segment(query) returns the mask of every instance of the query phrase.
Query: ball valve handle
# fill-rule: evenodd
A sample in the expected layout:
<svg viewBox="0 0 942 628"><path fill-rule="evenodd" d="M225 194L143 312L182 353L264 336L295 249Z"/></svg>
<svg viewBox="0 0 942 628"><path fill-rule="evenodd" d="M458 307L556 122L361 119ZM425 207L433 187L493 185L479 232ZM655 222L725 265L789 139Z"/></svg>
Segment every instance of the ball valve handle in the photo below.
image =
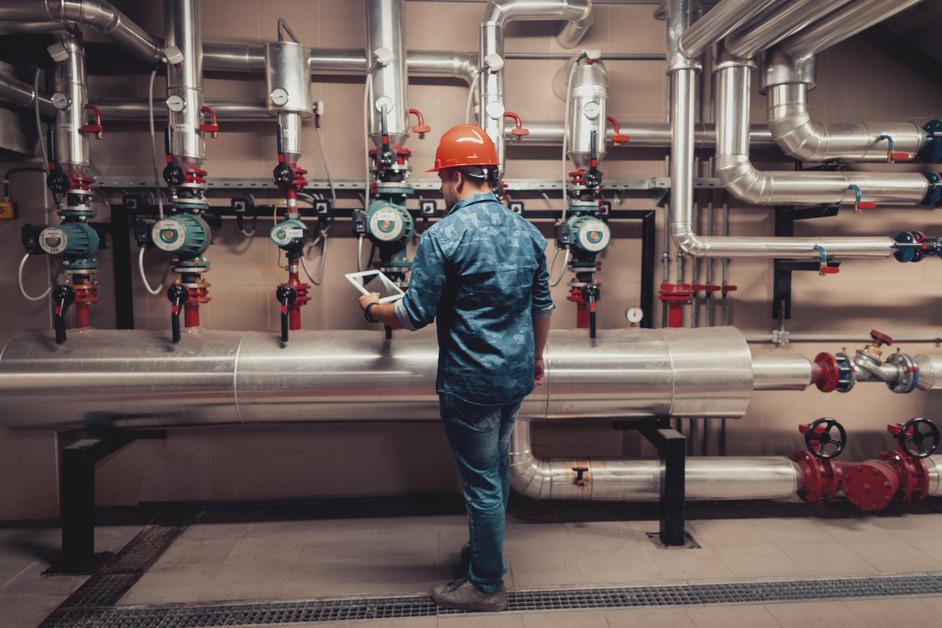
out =
<svg viewBox="0 0 942 628"><path fill-rule="evenodd" d="M884 134L876 137L876 142L887 141L887 163L892 164L898 161L906 161L910 160L914 157L908 153L895 150L895 141L890 135Z"/></svg>
<svg viewBox="0 0 942 628"><path fill-rule="evenodd" d="M218 121L216 113L212 107L204 105L200 109L200 113L204 116L203 121L199 126L199 130L204 133L210 133L215 140L218 137L219 129Z"/></svg>
<svg viewBox="0 0 942 628"><path fill-rule="evenodd" d="M831 274L838 274L840 270L840 267L838 262L829 261L828 255L826 249L821 245L815 245L814 249L819 253L819 275L823 276Z"/></svg>
<svg viewBox="0 0 942 628"><path fill-rule="evenodd" d="M179 284L173 284L168 288L167 297L171 304L171 320L172 342L179 343L181 339L180 320L180 314L189 297L189 293L186 287Z"/></svg>
<svg viewBox="0 0 942 628"><path fill-rule="evenodd" d="M838 457L846 447L847 439L846 429L834 418L819 418L811 423L799 426L799 431L803 434L806 445L811 454L820 459L830 459ZM834 437L836 432L837 438Z"/></svg>
<svg viewBox="0 0 942 628"><path fill-rule="evenodd" d="M75 300L75 293L72 287L64 284L59 284L53 290L52 295L52 299L54 306L54 318L55 342L60 345L65 343L66 338L65 315L69 307Z"/></svg>
<svg viewBox="0 0 942 628"><path fill-rule="evenodd" d="M857 185L853 184L848 187L848 189L854 192L855 198L854 212L859 213L863 210L876 209L877 205L875 202L863 200L863 190Z"/></svg>
<svg viewBox="0 0 942 628"><path fill-rule="evenodd" d="M276 299L281 305L281 341L287 344L289 337L289 309L295 302L297 298L297 292L295 288L289 284L281 284L276 289Z"/></svg>
<svg viewBox="0 0 942 628"><path fill-rule="evenodd" d="M412 132L417 133L420 139L425 139L425 134L431 132L431 127L425 123L424 115L416 108L410 108L407 112L411 115L415 115L417 119L417 125L412 127Z"/></svg>
<svg viewBox="0 0 942 628"><path fill-rule="evenodd" d="M90 103L86 103L83 108L83 111L92 113L92 118L90 122L87 122L80 127L79 131L83 133L94 133L99 141L103 139L103 131L101 113L98 107Z"/></svg>
<svg viewBox="0 0 942 628"><path fill-rule="evenodd" d="M926 458L935 453L940 443L940 429L933 421L923 418L912 418L904 424L891 424L887 426L888 432L895 436L898 440L901 450L913 458Z"/></svg>
<svg viewBox="0 0 942 628"><path fill-rule="evenodd" d="M613 116L608 115L606 118L607 123L612 125L614 132L612 139L614 145L617 146L630 141L630 136L626 134L622 134L620 130L620 125L617 119Z"/></svg>
<svg viewBox="0 0 942 628"><path fill-rule="evenodd" d="M519 141L525 136L529 135L529 130L522 126L522 121L519 115L510 111L505 111L504 116L505 118L509 118L513 120L515 125L511 132L517 142Z"/></svg>

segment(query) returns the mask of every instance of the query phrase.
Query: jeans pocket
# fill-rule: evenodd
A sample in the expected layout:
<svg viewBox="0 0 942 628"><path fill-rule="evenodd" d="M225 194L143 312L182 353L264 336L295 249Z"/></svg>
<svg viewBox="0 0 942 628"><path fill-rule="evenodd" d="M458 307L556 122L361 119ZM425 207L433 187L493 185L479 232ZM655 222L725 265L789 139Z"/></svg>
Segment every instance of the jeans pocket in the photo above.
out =
<svg viewBox="0 0 942 628"><path fill-rule="evenodd" d="M454 396L442 394L440 398L441 415L444 420L457 428L482 433L498 429L501 422L501 406L482 406L466 402Z"/></svg>

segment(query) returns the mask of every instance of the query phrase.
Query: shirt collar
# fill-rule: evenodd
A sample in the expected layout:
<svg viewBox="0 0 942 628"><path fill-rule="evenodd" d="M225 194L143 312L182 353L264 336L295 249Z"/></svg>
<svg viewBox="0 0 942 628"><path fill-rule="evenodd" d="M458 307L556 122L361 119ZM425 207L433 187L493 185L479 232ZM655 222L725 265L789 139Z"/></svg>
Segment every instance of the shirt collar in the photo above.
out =
<svg viewBox="0 0 942 628"><path fill-rule="evenodd" d="M486 192L473 195L455 203L445 214L447 216L467 206L478 203L491 201L499 203L498 198L491 192Z"/></svg>

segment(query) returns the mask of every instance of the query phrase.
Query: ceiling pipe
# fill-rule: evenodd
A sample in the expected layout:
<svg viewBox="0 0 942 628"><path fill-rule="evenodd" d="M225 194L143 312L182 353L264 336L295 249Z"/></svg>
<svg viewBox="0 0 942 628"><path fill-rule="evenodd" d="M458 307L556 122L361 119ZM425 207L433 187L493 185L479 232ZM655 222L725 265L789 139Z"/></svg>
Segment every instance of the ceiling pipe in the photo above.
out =
<svg viewBox="0 0 942 628"><path fill-rule="evenodd" d="M31 85L16 78L9 74L0 70L0 100L18 107L33 108L37 97L39 100L40 113L48 117L54 115L56 111L50 99L37 94Z"/></svg>
<svg viewBox="0 0 942 628"><path fill-rule="evenodd" d="M689 59L699 58L707 48L725 37L734 30L762 12L783 2L783 0L723 0L691 26L684 30L679 43L679 52Z"/></svg>
<svg viewBox="0 0 942 628"><path fill-rule="evenodd" d="M824 124L812 121L808 105L808 92L815 87L814 57L810 57L797 62L777 49L766 54L762 88L767 91L769 126L774 140L787 155L803 161L818 162L829 160L888 162L912 160L917 156L928 140L928 134L921 126L913 122L869 122Z"/></svg>
<svg viewBox="0 0 942 628"><path fill-rule="evenodd" d="M564 35L560 40L561 45L575 47L591 23L592 0L491 0L487 3L480 29L480 57L483 73L479 82L479 124L489 135L497 147L500 171L503 172L505 153L504 134L505 130L504 79L504 28L508 23L518 20L564 20L576 24L570 28L564 28Z"/></svg>
<svg viewBox="0 0 942 628"><path fill-rule="evenodd" d="M110 3L103 0L4 0L0 8L0 22L20 21L25 22L43 22L48 20L73 23L91 28L105 35L115 43L141 60L149 62L159 62L164 56L163 48L159 41Z"/></svg>
<svg viewBox="0 0 942 628"><path fill-rule="evenodd" d="M789 56L796 59L814 56L822 51L843 41L883 21L888 18L917 4L923 0L860 0L818 22L807 29L785 40L780 47Z"/></svg>
<svg viewBox="0 0 942 628"><path fill-rule="evenodd" d="M791 0L767 18L754 25L749 25L734 32L725 39L725 48L733 56L749 60L757 54L805 28L851 1L852 0Z"/></svg>

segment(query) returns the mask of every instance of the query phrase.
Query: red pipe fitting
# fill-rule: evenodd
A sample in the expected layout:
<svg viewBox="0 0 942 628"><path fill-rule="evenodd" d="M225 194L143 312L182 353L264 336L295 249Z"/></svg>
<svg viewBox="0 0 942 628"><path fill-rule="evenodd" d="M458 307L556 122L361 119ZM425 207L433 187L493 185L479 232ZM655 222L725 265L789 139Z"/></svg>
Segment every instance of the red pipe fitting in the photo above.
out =
<svg viewBox="0 0 942 628"><path fill-rule="evenodd" d="M619 122L614 116L609 115L606 118L607 123L612 125L614 130L613 143L616 146L630 141L630 136L625 134L621 134Z"/></svg>
<svg viewBox="0 0 942 628"><path fill-rule="evenodd" d="M799 451L791 459L798 464L800 472L799 484L797 494L804 501L808 503L817 503L823 501L830 501L836 497L840 488L843 476L847 465L830 459L824 459L818 458L805 451Z"/></svg>
<svg viewBox="0 0 942 628"><path fill-rule="evenodd" d="M219 127L216 113L212 107L205 105L200 108L200 113L209 118L207 123L205 116L199 127L199 130L204 133L210 133L214 139L218 137Z"/></svg>
<svg viewBox="0 0 942 628"><path fill-rule="evenodd" d="M921 459L913 458L901 450L881 452L881 460L869 460L858 464L850 465L845 474L843 490L849 501L859 508L866 511L877 511L885 508L895 501L906 503L923 500L929 494L929 476L927 468Z"/></svg>
<svg viewBox="0 0 942 628"><path fill-rule="evenodd" d="M415 115L417 119L417 125L412 127L412 132L419 134L419 139L424 139L426 133L431 132L431 127L426 124L423 114L417 109L411 108L407 111L411 115Z"/></svg>
<svg viewBox="0 0 942 628"><path fill-rule="evenodd" d="M522 126L522 121L519 115L510 111L506 111L503 117L512 119L514 121L515 125L511 132L518 142L523 137L529 134L529 130Z"/></svg>
<svg viewBox="0 0 942 628"><path fill-rule="evenodd" d="M200 326L200 305L209 303L211 299L208 294L208 286L210 285L201 279L199 287L188 287L188 296L187 300L184 304L185 328L192 328Z"/></svg>
<svg viewBox="0 0 942 628"><path fill-rule="evenodd" d="M295 288L296 296L295 301L288 306L289 322L289 327L291 331L296 331L301 329L301 307L310 302L311 298L309 294L310 285L300 281L296 265L289 265L289 277L288 284Z"/></svg>
<svg viewBox="0 0 942 628"><path fill-rule="evenodd" d="M90 103L86 103L83 108L83 111L92 113L92 121L84 124L78 129L82 133L94 133L99 141L103 139L103 131L101 113L98 107Z"/></svg>
<svg viewBox="0 0 942 628"><path fill-rule="evenodd" d="M72 287L75 293L75 328L85 328L90 327L90 305L99 302L100 298L98 287L98 283L89 278L88 280L77 283L73 283Z"/></svg>
<svg viewBox="0 0 942 628"><path fill-rule="evenodd" d="M839 384L839 368L835 356L826 352L822 352L815 357L812 370L812 381L821 392L827 393L836 390Z"/></svg>

